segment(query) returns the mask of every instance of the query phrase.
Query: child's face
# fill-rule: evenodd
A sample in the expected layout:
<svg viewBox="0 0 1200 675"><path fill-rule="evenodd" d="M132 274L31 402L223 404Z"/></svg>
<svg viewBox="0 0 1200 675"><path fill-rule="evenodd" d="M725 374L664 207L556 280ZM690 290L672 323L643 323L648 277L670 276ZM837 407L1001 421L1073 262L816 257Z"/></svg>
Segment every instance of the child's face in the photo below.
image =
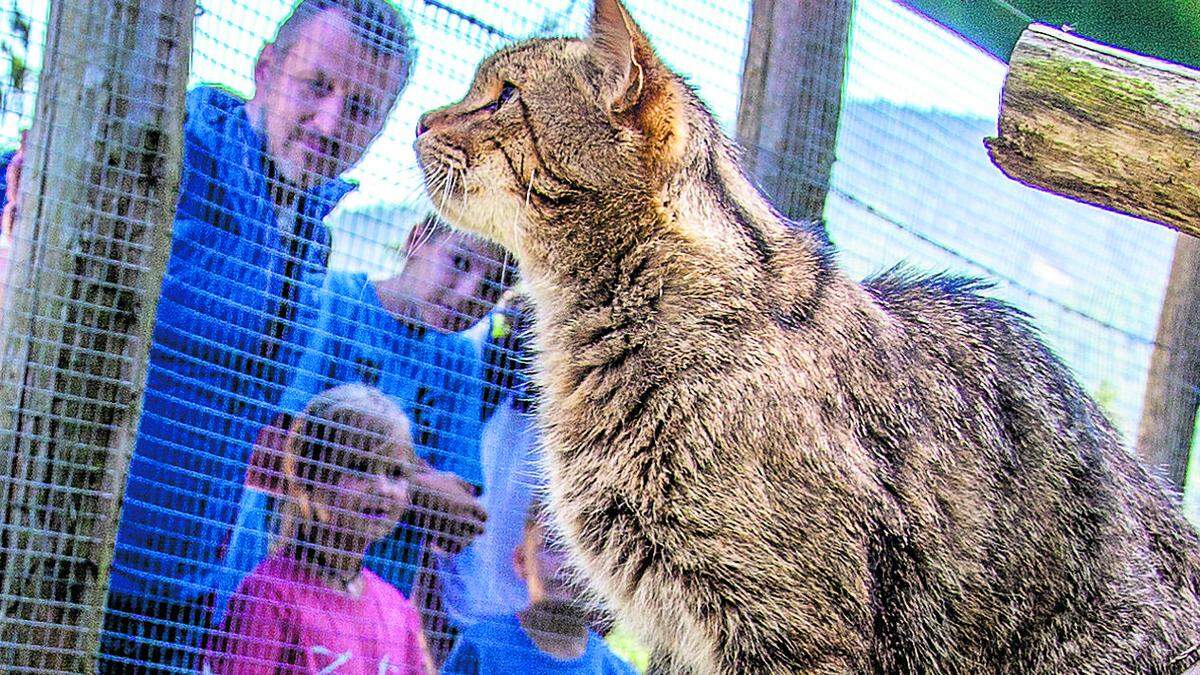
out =
<svg viewBox="0 0 1200 675"><path fill-rule="evenodd" d="M410 248L406 262L406 275L413 285L412 292L418 302L422 321L433 328L443 332L456 332L474 325L494 304L496 290L489 288L489 279L496 276L502 263L488 254L478 242L459 233L441 233L428 241L414 243Z"/></svg>
<svg viewBox="0 0 1200 675"><path fill-rule="evenodd" d="M339 466L331 469L330 481L316 493L316 497L329 515L331 529L337 539L347 546L365 546L391 532L409 505L412 465L404 459L406 453L399 447L390 452L378 454L349 449Z"/></svg>
<svg viewBox="0 0 1200 675"><path fill-rule="evenodd" d="M559 604L576 605L581 602L582 592L570 573L567 552L561 547L547 544L544 527L535 526L527 529L523 540L514 557L514 564L518 575L525 580L531 605Z"/></svg>

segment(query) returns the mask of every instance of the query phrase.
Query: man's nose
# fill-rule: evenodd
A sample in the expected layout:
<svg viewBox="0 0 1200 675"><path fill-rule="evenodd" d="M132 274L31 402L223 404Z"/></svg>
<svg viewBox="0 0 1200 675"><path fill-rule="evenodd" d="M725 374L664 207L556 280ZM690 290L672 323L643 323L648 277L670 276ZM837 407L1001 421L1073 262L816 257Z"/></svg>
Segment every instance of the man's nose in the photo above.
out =
<svg viewBox="0 0 1200 675"><path fill-rule="evenodd" d="M342 125L347 122L343 119L344 102L341 96L328 96L320 102L315 111L311 126L325 137L337 137Z"/></svg>

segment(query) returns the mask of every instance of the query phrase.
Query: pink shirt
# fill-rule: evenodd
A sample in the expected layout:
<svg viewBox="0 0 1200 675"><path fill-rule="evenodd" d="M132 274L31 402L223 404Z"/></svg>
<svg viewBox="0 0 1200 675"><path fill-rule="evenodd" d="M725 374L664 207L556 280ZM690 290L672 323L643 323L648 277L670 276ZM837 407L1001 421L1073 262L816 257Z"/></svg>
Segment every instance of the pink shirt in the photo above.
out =
<svg viewBox="0 0 1200 675"><path fill-rule="evenodd" d="M232 602L222 629L212 637L202 672L218 675L326 675L426 675L426 654L419 616L409 601L398 590L364 568L363 590L359 598L352 598L327 588L286 555L276 554L264 561L242 583Z"/></svg>

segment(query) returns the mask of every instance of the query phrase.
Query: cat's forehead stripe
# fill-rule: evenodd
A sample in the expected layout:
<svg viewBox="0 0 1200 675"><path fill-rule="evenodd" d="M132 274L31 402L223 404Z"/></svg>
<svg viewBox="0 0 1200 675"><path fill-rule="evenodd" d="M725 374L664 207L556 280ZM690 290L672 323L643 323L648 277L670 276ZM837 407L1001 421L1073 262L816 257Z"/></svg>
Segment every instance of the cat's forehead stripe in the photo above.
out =
<svg viewBox="0 0 1200 675"><path fill-rule="evenodd" d="M536 38L501 49L489 58L487 64L489 69L502 65L509 64L530 52L558 52L559 54L579 57L586 51L586 45L583 41L573 38Z"/></svg>
<svg viewBox="0 0 1200 675"><path fill-rule="evenodd" d="M541 38L537 38L512 45L504 48L495 53L492 59L494 61L511 59L530 51L539 50L544 50L555 42L560 40Z"/></svg>

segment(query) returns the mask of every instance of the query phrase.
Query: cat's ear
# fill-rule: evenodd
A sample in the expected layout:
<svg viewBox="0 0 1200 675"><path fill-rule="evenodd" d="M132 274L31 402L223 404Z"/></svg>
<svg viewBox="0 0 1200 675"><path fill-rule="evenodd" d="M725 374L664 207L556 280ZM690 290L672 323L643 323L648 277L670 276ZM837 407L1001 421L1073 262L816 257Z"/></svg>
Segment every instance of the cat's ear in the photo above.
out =
<svg viewBox="0 0 1200 675"><path fill-rule="evenodd" d="M639 52L648 53L648 42L633 22L620 0L595 0L591 22L590 44L605 74L603 94L615 111L625 111L637 104L645 83L645 73L642 65L637 61ZM647 49L638 50L639 40Z"/></svg>
<svg viewBox="0 0 1200 675"><path fill-rule="evenodd" d="M653 166L670 166L683 155L689 135L680 83L656 55L649 41L630 16L620 0L595 0L591 26L590 43L594 56L604 73L604 78L601 91L611 111L618 114L641 131L647 143L647 159Z"/></svg>

